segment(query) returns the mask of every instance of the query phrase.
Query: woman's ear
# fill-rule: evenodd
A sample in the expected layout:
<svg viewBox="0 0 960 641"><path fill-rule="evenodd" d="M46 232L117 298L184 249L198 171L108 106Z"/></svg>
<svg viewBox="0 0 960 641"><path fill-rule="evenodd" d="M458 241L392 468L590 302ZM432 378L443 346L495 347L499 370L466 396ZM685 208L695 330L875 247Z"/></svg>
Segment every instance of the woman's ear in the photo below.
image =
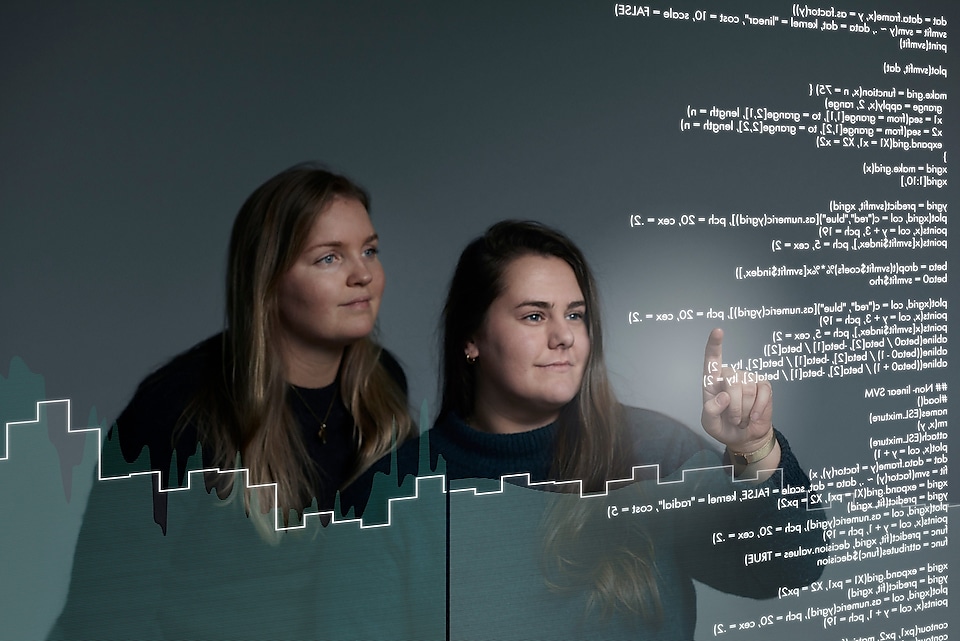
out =
<svg viewBox="0 0 960 641"><path fill-rule="evenodd" d="M476 361L479 356L479 350L474 340L468 340L465 344L464 349L464 353L467 360L472 363Z"/></svg>

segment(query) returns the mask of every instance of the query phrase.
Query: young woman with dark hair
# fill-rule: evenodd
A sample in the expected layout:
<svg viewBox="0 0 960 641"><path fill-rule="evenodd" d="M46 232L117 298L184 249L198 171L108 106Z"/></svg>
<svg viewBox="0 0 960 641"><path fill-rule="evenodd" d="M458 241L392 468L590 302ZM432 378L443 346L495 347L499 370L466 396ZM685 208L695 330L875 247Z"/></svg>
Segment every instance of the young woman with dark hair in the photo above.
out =
<svg viewBox="0 0 960 641"><path fill-rule="evenodd" d="M625 425L622 407L616 400L607 377L596 284L581 252L566 236L546 226L531 222L505 221L495 225L464 249L452 280L443 313L442 398L437 427L454 421L486 434L525 434L550 424L549 467L533 479L581 479L587 492L602 491L607 480L627 477L636 463L632 433ZM706 431L730 451L739 476L777 469L782 446L772 427L772 391L769 382L734 376L731 370L722 371L722 332L714 329L706 346L704 374L712 379L703 389L702 423Z"/></svg>
<svg viewBox="0 0 960 641"><path fill-rule="evenodd" d="M502 221L464 248L450 285L442 320L442 403L436 423L428 433L431 469L443 469L452 489L468 487L456 480L493 479L526 474L541 492L504 489L482 504L498 507L485 514L459 500L448 511L449 624L459 638L632 638L687 639L693 636L696 612L693 578L729 593L758 598L775 596L782 585L805 585L820 575L819 553L796 560L779 559L758 569L744 567L744 554L759 550L784 549L798 540L779 534L748 546L712 540L711 533L750 530L808 518L802 508L780 510L774 501L745 501L719 505L694 501L689 510L658 510L624 519L611 517L618 505L672 505L670 496L730 497L746 486L771 490L781 483L802 492L810 485L783 436L772 427L772 387L722 365L722 330L712 330L705 350L702 419L704 431L727 448L723 458L705 440L674 420L651 410L624 407L617 402L606 374L596 283L580 250L561 232L534 222ZM413 469L420 446L415 440L399 451L401 474ZM824 543L817 531L799 536L805 544ZM712 467L715 472L683 477L685 471ZM540 562L532 566L529 555L539 548Z"/></svg>

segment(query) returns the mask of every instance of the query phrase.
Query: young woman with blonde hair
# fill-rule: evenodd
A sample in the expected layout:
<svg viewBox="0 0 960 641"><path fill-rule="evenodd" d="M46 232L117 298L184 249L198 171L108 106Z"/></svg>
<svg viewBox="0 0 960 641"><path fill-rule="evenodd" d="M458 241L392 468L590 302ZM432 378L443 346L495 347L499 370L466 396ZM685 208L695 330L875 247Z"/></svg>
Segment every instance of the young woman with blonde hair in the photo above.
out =
<svg viewBox="0 0 960 641"><path fill-rule="evenodd" d="M407 408L406 381L399 363L372 339L385 283L378 238L370 218L368 193L347 178L313 165L299 165L274 176L254 191L240 209L233 226L228 259L225 329L175 358L146 378L111 430L102 455L104 479L94 485L80 534L67 604L50 638L320 638L331 629L326 620L346 600L335 565L346 579L355 569L347 547L325 545L323 529L314 526L306 536L281 537L277 532L300 527L308 513L362 509L371 487L356 477L415 431ZM217 501L196 488L170 499L171 491L185 486L188 471L203 469L207 490L236 501ZM153 492L145 491L139 471L153 471ZM143 509L152 497L153 525Z"/></svg>
<svg viewBox="0 0 960 641"><path fill-rule="evenodd" d="M301 512L315 500L320 510L333 508L335 494L396 444L411 435L412 424L407 410L405 380L398 363L371 338L384 286L384 273L378 257L379 240L368 215L369 197L365 191L345 177L314 166L301 165L282 172L261 185L244 203L233 225L228 260L225 331L182 354L146 379L117 421L117 434L126 460L133 461L145 445L150 448L151 468L161 472L161 485L168 485L172 450L176 450L180 484L188 457L201 444L205 468L231 469L238 466L248 469L250 484L275 483L279 508ZM236 490L249 499L249 489L233 487L235 474L211 475L210 479L222 499ZM260 508L273 507L269 489L258 498Z"/></svg>

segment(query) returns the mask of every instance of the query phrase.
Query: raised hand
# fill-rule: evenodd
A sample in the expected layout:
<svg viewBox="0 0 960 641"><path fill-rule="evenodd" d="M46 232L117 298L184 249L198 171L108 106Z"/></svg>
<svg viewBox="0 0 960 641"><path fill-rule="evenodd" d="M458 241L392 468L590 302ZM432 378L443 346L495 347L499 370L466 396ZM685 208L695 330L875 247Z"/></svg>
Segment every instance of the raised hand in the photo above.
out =
<svg viewBox="0 0 960 641"><path fill-rule="evenodd" d="M701 420L704 430L711 436L725 445L730 452L754 452L764 447L771 439L773 406L771 384L767 381L757 381L755 374L723 366L722 350L723 330L716 328L711 331L705 348L703 378L703 406Z"/></svg>

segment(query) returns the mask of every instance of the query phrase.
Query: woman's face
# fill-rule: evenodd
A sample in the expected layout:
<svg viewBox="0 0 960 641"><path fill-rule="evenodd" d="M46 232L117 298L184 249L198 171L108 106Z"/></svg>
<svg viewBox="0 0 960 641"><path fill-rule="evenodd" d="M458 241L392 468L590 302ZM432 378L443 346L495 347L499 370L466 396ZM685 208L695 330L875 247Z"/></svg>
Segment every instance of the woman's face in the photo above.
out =
<svg viewBox="0 0 960 641"><path fill-rule="evenodd" d="M378 238L364 206L356 200L337 197L314 221L302 251L291 268L280 280L277 299L281 328L281 339L286 351L292 350L296 358L317 350L334 351L370 334L374 327L384 287L384 273L378 257Z"/></svg>
<svg viewBox="0 0 960 641"><path fill-rule="evenodd" d="M477 368L476 415L493 415L530 429L555 421L562 407L571 401L579 391L590 349L585 316L587 312L583 295L571 267L561 258L527 254L510 262L503 274L503 291L490 306L479 330L465 346L466 357L477 360L473 366Z"/></svg>

